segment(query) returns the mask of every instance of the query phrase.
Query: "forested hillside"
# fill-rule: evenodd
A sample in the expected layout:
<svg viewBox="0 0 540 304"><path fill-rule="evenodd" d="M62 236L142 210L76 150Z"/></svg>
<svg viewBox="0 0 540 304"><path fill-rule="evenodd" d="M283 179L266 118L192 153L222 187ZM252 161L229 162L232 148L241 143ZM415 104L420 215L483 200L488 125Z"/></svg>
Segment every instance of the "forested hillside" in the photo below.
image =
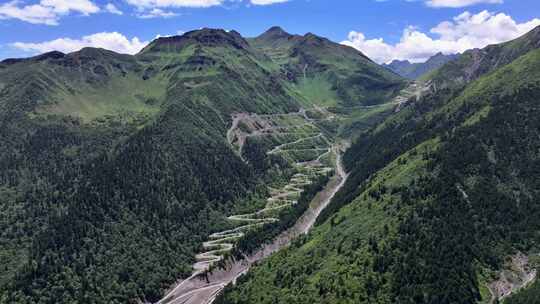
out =
<svg viewBox="0 0 540 304"><path fill-rule="evenodd" d="M540 100L540 41L537 29L512 42L466 53L457 60L444 66L427 80L432 89L418 100L411 99L407 106L358 138L345 155L345 162L351 174L346 185L319 220L319 226L307 237L269 259L240 279L237 286L228 288L217 303L466 303L489 302L493 299L488 287L495 280L507 257L519 252L536 256L540 252L538 235L540 210L538 199L540 186L536 177L540 172L539 104ZM510 303L530 303L536 291L536 284L506 301Z"/></svg>
<svg viewBox="0 0 540 304"><path fill-rule="evenodd" d="M69 54L54 52L27 59L9 59L0 64L0 158L0 303L133 303L158 300L166 288L180 277L190 275L194 256L210 233L227 227L225 214L253 210L267 191L261 183L276 174L284 162L271 163L271 172L251 161L243 161L227 141L227 130L231 125L233 113L248 112L263 114L296 112L302 107L326 106L326 100L313 100L314 91L297 78L286 76L298 74L296 67L283 65L259 50L234 31L205 29L178 36L156 39L137 56L121 55L105 50L88 48ZM320 52L320 57L310 58L310 63L320 68L309 73L315 79L327 74L325 48L329 47L346 52L353 62L348 67L354 71L344 84L338 79L325 91L333 96L332 107L382 102L364 94L352 98L340 88L351 83L360 88L373 88L376 96L392 97L404 84L403 80L384 71L357 52L309 34L305 42L315 41L308 50Z"/></svg>

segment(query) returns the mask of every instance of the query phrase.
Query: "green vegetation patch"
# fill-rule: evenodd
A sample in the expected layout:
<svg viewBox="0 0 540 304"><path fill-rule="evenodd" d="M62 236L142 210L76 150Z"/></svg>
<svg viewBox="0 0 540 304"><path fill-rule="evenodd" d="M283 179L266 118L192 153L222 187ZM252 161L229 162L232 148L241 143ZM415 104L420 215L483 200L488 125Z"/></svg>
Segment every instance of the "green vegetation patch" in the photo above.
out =
<svg viewBox="0 0 540 304"><path fill-rule="evenodd" d="M152 78L146 81L135 75L130 75L125 77L119 77L112 79L110 83L99 87L79 87L72 93L62 91L52 97L53 103L47 104L39 107L36 111L38 115L56 114L81 118L85 123L106 116L118 116L122 114L144 114L155 115L160 109L166 90L167 83L166 79Z"/></svg>
<svg viewBox="0 0 540 304"><path fill-rule="evenodd" d="M306 101L306 105L310 106L314 105L323 106L337 106L338 104L339 98L336 91L334 86L329 82L327 78L321 75L321 76L302 78L301 79L296 87L300 94L304 97Z"/></svg>

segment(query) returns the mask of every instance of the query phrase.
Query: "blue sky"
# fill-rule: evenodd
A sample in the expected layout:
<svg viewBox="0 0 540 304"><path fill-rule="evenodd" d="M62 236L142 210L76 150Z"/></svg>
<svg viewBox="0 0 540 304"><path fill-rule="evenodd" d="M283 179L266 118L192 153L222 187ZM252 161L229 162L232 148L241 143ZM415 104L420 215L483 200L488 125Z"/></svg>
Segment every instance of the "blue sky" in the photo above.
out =
<svg viewBox="0 0 540 304"><path fill-rule="evenodd" d="M204 27L234 29L246 36L256 36L271 26L278 25L290 32L301 34L312 32L355 47L379 62L385 62L395 58L421 61L439 51L446 53L459 52L472 47L478 47L511 39L540 24L540 1L534 0L292 0L0 0L0 58L28 56L52 49L58 49L66 52L88 45L109 48L120 52L133 53L158 35L171 35Z"/></svg>

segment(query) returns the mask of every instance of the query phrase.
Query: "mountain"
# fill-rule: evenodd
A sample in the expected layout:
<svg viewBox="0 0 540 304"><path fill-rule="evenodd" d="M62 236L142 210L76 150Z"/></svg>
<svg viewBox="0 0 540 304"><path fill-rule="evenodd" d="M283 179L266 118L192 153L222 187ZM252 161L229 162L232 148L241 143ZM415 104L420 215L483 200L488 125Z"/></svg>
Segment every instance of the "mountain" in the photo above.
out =
<svg viewBox="0 0 540 304"><path fill-rule="evenodd" d="M528 33L517 39L504 43L495 45L491 45L483 49L474 49L465 52L462 56L437 70L431 75L427 79L435 90L439 89L450 88L457 86L462 86L479 77L511 62L530 51L540 47L540 28L537 27Z"/></svg>
<svg viewBox="0 0 540 304"><path fill-rule="evenodd" d="M397 94L404 86L402 79L378 65L361 53L350 47L335 43L325 38L319 37L311 33L302 36L289 34L279 27L274 27L258 37L249 40L250 44L256 49L263 53L279 66L284 76L295 83L295 90L310 101L330 106L340 105L345 106L374 105L386 100L391 96Z"/></svg>
<svg viewBox="0 0 540 304"><path fill-rule="evenodd" d="M522 282L530 282L538 268L540 206L538 200L540 185L536 177L540 172L538 127L540 92L540 27L513 41L467 52L425 77L424 81L431 86L420 98L409 100L401 109L359 136L345 155L344 160L350 175L345 186L319 218L318 225L309 235L263 262L238 280L237 286L229 286L216 303L496 303L509 291L516 292ZM535 303L539 285L534 282L531 287L509 299L507 303Z"/></svg>
<svg viewBox="0 0 540 304"><path fill-rule="evenodd" d="M460 56L454 54L446 55L439 52L435 55L429 58L426 62L420 63L412 63L407 60L402 61L400 60L395 60L388 64L383 64L383 66L404 77L410 79L417 79L437 69L448 62L454 60Z"/></svg>
<svg viewBox="0 0 540 304"><path fill-rule="evenodd" d="M115 303L156 302L171 284L191 273L195 257L211 233L233 227L226 215L252 212L265 204L269 193L266 185L278 185L298 174L294 163L309 156L304 150L323 151L321 136L333 137L337 132L337 122L321 118L320 128L311 122L319 115L346 117L350 107L389 102L406 83L403 79L381 68L359 52L314 35L292 36L274 29L255 39L245 39L234 31L202 29L179 36L158 38L136 55L122 55L104 49L88 48L69 54L53 52L26 59L8 59L0 63L0 159L0 298L0 303ZM265 140L245 135L245 145L231 135L238 114L250 118L254 112L257 122L237 126L240 135L261 127L261 117L276 117L273 124L296 131ZM279 156L266 152L305 133L312 144L297 142L303 149ZM391 112L379 112L377 120Z"/></svg>

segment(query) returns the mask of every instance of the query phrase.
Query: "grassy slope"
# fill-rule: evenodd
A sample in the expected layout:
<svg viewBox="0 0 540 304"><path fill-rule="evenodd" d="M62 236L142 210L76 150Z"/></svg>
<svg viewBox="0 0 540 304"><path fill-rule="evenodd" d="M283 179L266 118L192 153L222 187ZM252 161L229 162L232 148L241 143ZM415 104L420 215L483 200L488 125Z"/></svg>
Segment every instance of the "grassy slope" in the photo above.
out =
<svg viewBox="0 0 540 304"><path fill-rule="evenodd" d="M160 111L160 103L165 99L163 95L166 89L167 80L161 79L144 80L136 75L129 75L125 77L116 77L112 79L104 87L96 88L89 86L78 86L78 92L74 94L67 92L58 92L57 95L52 97L57 101L55 104L42 106L37 109L37 114L55 114L67 116L76 116L81 118L85 122L89 122L106 116L133 115L140 115L147 114L151 116Z"/></svg>
<svg viewBox="0 0 540 304"><path fill-rule="evenodd" d="M365 303L374 301L386 303L473 303L480 298L477 272L481 267L494 268L499 266L502 258L517 248L524 251L534 249L538 244L538 208L533 199L538 196L538 184L534 177L538 169L538 149L540 142L535 134L537 127L540 69L540 51L534 50L512 63L476 80L462 92L442 95L450 101L440 108L440 100L431 96L390 118L385 124L369 133L354 146L346 157L348 168L352 170L350 182L322 217L321 224L309 238L263 263L221 299L222 303L273 303L302 302L325 303ZM394 172L385 178L384 173L397 164ZM459 184L469 197L465 200L458 188ZM441 142L434 146L432 139L440 136ZM397 186L396 180L401 180L404 187ZM426 145L437 150L421 148ZM403 152L403 148L417 152ZM340 201L350 203L343 207ZM401 178L406 173L408 180Z"/></svg>
<svg viewBox="0 0 540 304"><path fill-rule="evenodd" d="M376 64L359 52L349 47L343 46L309 33L303 36L289 34L278 28L274 28L256 38L249 40L250 44L265 54L281 67L282 74L293 82L291 90L304 97L308 105L319 104L326 106L347 106L370 105L385 102L397 93L404 85L403 79Z"/></svg>
<svg viewBox="0 0 540 304"><path fill-rule="evenodd" d="M312 34L307 34L303 36L288 34L280 28L275 27L256 38L247 40L255 49L265 54L277 66L276 73L288 80L291 95L296 96L302 101L305 107L321 106L343 115L346 119L342 121L343 125L339 130L340 136L348 138L354 133L360 133L389 115L392 111L393 106L389 105L371 109L362 107L368 105L388 103L406 84L405 80L393 73L379 66L359 52L349 47L337 44Z"/></svg>

